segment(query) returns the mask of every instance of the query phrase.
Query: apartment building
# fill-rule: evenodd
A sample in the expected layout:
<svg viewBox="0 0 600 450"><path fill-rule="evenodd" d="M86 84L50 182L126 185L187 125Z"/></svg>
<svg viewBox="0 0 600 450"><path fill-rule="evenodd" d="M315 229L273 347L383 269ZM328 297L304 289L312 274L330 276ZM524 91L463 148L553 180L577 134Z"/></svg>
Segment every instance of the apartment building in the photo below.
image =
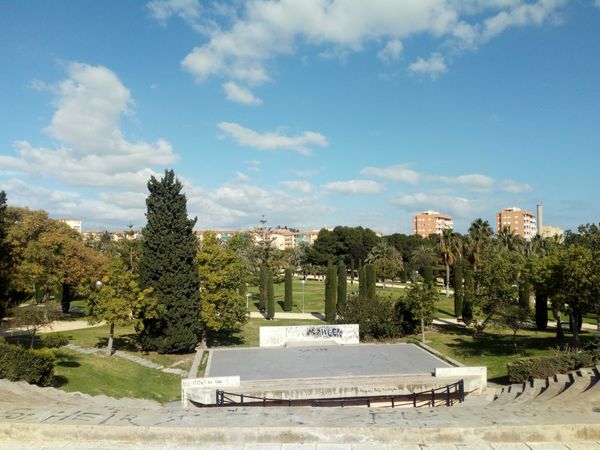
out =
<svg viewBox="0 0 600 450"><path fill-rule="evenodd" d="M421 237L426 238L432 234L436 234L441 235L444 230L448 229L452 230L454 225L452 217L435 211L428 210L421 213L418 213L413 216L413 234L423 236Z"/></svg>
<svg viewBox="0 0 600 450"><path fill-rule="evenodd" d="M520 236L529 241L537 234L536 220L534 214L528 211L515 207L514 207L504 209L496 213L496 233L505 228L506 228L515 234Z"/></svg>
<svg viewBox="0 0 600 450"><path fill-rule="evenodd" d="M319 230L303 231L294 231L286 229L272 229L269 234L269 238L273 247L282 250L294 248L298 247L302 243L312 245L318 236ZM222 241L226 241L233 236L244 231L242 230L195 230L194 233L199 240L202 241L204 233L210 231L215 233L216 237ZM244 232L251 232L251 230L247 230ZM254 238L257 240L260 238L256 237Z"/></svg>
<svg viewBox="0 0 600 450"><path fill-rule="evenodd" d="M82 232L82 221L81 219L73 218L57 218L56 220L62 223L64 223L73 229L80 233Z"/></svg>

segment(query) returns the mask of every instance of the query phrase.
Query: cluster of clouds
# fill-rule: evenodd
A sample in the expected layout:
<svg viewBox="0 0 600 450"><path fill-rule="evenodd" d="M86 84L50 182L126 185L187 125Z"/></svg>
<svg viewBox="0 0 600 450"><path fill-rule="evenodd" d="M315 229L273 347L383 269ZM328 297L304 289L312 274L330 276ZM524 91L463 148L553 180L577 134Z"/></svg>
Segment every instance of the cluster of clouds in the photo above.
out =
<svg viewBox="0 0 600 450"><path fill-rule="evenodd" d="M278 56L294 55L302 45L314 47L325 58L345 58L372 45L380 46L377 56L384 64L400 63L409 39L425 35L437 46L427 55L419 56L406 66L409 73L428 76L435 79L448 70L447 58L440 50L450 57L466 50L474 50L510 28L542 25L546 23L561 23L560 9L568 0L422 0L408 1L386 0L353 1L343 0L256 0L224 6L217 2L200 5L200 0L153 0L147 4L150 16L164 24L172 17L179 17L204 36L207 42L192 49L180 63L200 84L212 76L225 80L223 88L229 100L249 105L260 105L263 101L250 90L274 80L269 67ZM214 18L219 16L227 26L220 26Z"/></svg>
<svg viewBox="0 0 600 450"><path fill-rule="evenodd" d="M560 10L567 0L369 0L282 0L276 1L256 0L227 4L194 0L153 0L147 3L148 14L166 27L172 18L179 18L203 37L204 43L190 50L180 64L199 84L214 76L221 81L226 100L258 108L264 102L253 90L274 80L276 57L295 55L302 46L313 47L324 58L342 58L374 47L378 64L403 66L408 73L436 79L448 71L451 59L465 50L474 50L510 28L560 22ZM49 209L55 214L97 218L99 227L144 222L146 184L150 176L160 176L163 168L175 165L180 158L167 139L129 141L123 134L122 118L134 115L135 103L131 92L109 68L73 62L67 66L67 78L53 85L35 79L30 87L53 93L55 110L45 132L53 143L40 147L26 140L15 141L12 155L0 155L0 171L4 176L0 188L9 191L11 203ZM247 226L256 222L258 212L266 212L273 221L303 226L336 211L325 204L328 196L386 196L388 203L409 210L437 208L466 217L483 210L485 195L522 194L532 191L532 186L508 179L496 179L480 173L451 176L420 173L407 164L362 168L352 179L314 182L318 171L311 169L291 171L297 178L280 181L277 187L265 188L253 183L253 176L261 171L261 160L248 160L244 172L236 171L231 180L209 190L182 178L191 214L203 218L199 226ZM288 151L307 156L330 145L328 138L319 131L280 129L258 131L238 122L222 121L217 124L217 138L230 140L239 146L265 152ZM425 54L409 58L406 54L412 38L425 35L436 46ZM56 180L68 188L56 188ZM36 183L22 181L26 175Z"/></svg>

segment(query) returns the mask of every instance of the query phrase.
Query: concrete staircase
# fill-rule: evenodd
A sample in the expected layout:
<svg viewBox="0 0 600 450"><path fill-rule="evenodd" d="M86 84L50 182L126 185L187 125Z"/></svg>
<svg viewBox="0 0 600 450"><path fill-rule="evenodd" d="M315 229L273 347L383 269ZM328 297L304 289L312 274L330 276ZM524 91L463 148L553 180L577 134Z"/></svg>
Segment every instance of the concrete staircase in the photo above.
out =
<svg viewBox="0 0 600 450"><path fill-rule="evenodd" d="M585 368L572 371L567 374L558 374L545 379L537 379L524 383L513 384L500 389L488 406L488 408L497 408L503 406L531 406L543 404L550 405L567 405L573 402L594 402L600 400L600 365L592 368Z"/></svg>
<svg viewBox="0 0 600 450"><path fill-rule="evenodd" d="M421 408L359 407L327 408L293 407L230 407L191 409L170 408L148 400L122 399L65 392L51 388L41 388L22 382L13 383L0 379L0 448L92 448L96 449L213 448L241 449L274 448L321 448L352 449L357 448L400 449L447 448L451 449L546 448L591 448L600 450L600 366L526 383L514 384L476 396L467 396L467 402L455 407Z"/></svg>
<svg viewBox="0 0 600 450"><path fill-rule="evenodd" d="M94 396L78 392L67 392L51 387L40 387L23 381L13 382L4 379L0 379L0 401L3 403L13 403L23 407L46 405L44 406L59 406L63 407L67 406L83 408L100 408L104 409L125 408L133 408L157 410L162 408L161 404L152 400L128 398L123 398L119 399L103 395Z"/></svg>

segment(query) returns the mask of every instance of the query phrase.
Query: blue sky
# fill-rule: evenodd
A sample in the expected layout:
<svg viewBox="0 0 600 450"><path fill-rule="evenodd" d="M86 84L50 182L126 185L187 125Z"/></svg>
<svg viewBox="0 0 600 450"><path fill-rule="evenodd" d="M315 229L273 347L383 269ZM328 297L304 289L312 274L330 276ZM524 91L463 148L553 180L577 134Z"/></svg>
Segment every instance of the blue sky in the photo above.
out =
<svg viewBox="0 0 600 450"><path fill-rule="evenodd" d="M9 204L45 209L54 217L82 217L84 230L123 229L129 223L143 227L147 179L172 167L184 184L190 214L198 216L197 228L250 228L265 214L270 224L312 229L338 225L364 225L385 233L411 231L411 214L431 208L454 216L457 231L464 232L477 216L494 223L496 210L514 205L534 212L537 201L544 205L544 223L568 229L600 220L600 1L532 0L369 0L305 0L209 2L200 0L106 1L22 1L0 1L0 188L7 192Z"/></svg>

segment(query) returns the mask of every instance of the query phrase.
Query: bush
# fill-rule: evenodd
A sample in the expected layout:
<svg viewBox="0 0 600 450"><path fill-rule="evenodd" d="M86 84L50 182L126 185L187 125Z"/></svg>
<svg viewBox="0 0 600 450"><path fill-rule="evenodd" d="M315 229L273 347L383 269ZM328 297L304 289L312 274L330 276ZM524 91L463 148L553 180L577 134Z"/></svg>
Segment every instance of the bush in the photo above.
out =
<svg viewBox="0 0 600 450"><path fill-rule="evenodd" d="M69 344L69 339L67 336L60 334L51 334L42 336L41 341L43 347L50 348L57 348L62 347Z"/></svg>
<svg viewBox="0 0 600 450"><path fill-rule="evenodd" d="M368 300L356 295L348 296L346 303L337 311L339 323L354 323L359 325L360 340L381 339L397 337L402 335L402 329L395 313L395 305L393 301L388 300L377 297Z"/></svg>
<svg viewBox="0 0 600 450"><path fill-rule="evenodd" d="M41 386L47 386L52 383L54 375L54 353L49 349L32 350L26 349L16 345L12 345L4 342L0 342L0 378L5 378L11 381L17 381L21 380Z"/></svg>
<svg viewBox="0 0 600 450"><path fill-rule="evenodd" d="M510 383L519 383L528 381L537 378L545 378L550 377L556 374L563 374L576 369L593 365L595 359L593 354L589 352L582 352L578 353L572 352L566 352L554 356L527 358L522 358L508 364L508 375Z"/></svg>

